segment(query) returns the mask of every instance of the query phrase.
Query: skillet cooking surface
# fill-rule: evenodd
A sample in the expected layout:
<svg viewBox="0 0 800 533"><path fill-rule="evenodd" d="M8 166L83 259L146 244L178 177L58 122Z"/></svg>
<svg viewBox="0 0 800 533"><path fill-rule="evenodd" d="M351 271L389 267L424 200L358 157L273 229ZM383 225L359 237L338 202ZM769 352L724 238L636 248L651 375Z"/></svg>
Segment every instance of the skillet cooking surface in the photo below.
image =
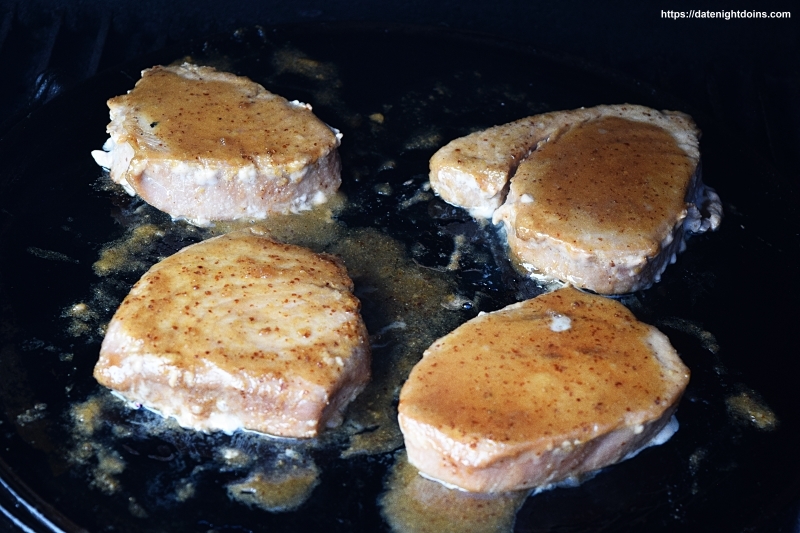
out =
<svg viewBox="0 0 800 533"><path fill-rule="evenodd" d="M1 502L10 510L14 493L65 530L170 531L389 531L378 502L393 469L403 462L394 424L392 394L430 341L473 316L543 292L541 288L513 273L493 230L433 197L426 189L428 159L439 146L471 131L545 111L622 102L693 111L655 90L572 61L481 38L440 31L337 26L254 30L158 53L124 69L107 72L40 109L0 141L0 208L2 327L0 331L0 477L6 487ZM314 442L287 441L250 434L206 435L182 430L145 411L131 411L96 384L91 375L106 322L133 283L154 261L214 233L174 221L112 187L88 154L103 145L108 118L105 100L132 88L142 68L186 57L246 76L285 97L311 103L318 117L342 130L343 191L347 199L323 232L286 231L284 238L343 255L354 278L374 347L373 411L365 399L353 409L346 426ZM681 428L670 441L606 470L577 488L558 488L527 499L517 514L517 531L579 531L770 530L797 516L799 475L792 459L800 447L796 412L785 362L796 354L794 300L797 282L789 253L797 248L798 215L781 182L708 120L695 116L702 130L704 180L719 192L727 212L719 232L692 238L687 249L654 288L621 298L641 319L664 330L692 371L692 380L677 413ZM279 470L298 487L300 510L265 511L257 487L235 484ZM37 530L44 526L26 514L20 520ZM289 507L289 483L276 498Z"/></svg>

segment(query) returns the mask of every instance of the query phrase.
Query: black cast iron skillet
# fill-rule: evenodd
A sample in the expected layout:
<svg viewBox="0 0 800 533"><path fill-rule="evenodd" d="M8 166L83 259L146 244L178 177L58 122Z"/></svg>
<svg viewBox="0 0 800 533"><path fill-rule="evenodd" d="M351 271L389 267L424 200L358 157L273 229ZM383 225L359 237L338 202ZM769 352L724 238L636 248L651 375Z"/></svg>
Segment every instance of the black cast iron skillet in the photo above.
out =
<svg viewBox="0 0 800 533"><path fill-rule="evenodd" d="M102 336L97 330L148 264L208 235L172 221L145 205L104 186L102 173L88 154L105 142L106 99L131 89L143 68L188 57L250 77L280 95L312 103L317 116L343 130L343 188L349 202L337 218L347 228L370 228L405 245L408 263L444 276L463 300L448 319L454 324L542 291L512 270L492 227L475 224L465 213L423 193L428 159L439 146L471 131L545 111L626 102L693 112L692 107L652 88L577 61L478 36L426 29L318 25L277 29L256 28L162 52L97 77L32 114L0 140L0 344L0 504L20 528L35 531L388 531L377 502L396 457L394 451L342 457L345 441L299 446L319 469L319 484L298 511L269 512L228 499L224 486L242 472L213 466L219 447L242 446L271 457L287 443L253 435L205 435L174 428L153 430L153 415L120 407L105 414L104 429L88 444L77 435L71 409L104 391L90 377ZM690 239L688 249L653 288L620 299L641 318L665 331L692 371L692 380L677 413L681 428L669 442L606 470L577 488L552 490L528 499L517 515L516 531L790 531L797 528L800 476L796 455L800 442L792 362L798 353L796 335L798 220L794 191L732 132L722 131L703 115L694 115L704 133L702 145L704 180L722 196L726 214L719 232ZM127 236L142 220L171 229L153 241L126 272L101 278L91 269L105 245ZM366 321L375 340L375 370L380 377L389 354L380 344L408 342L400 334L381 339L378 331L390 321L369 291L361 291ZM120 485L112 491L97 478L96 464L103 450L123 461L125 468L110 478ZM446 270L456 234L465 236L470 246L457 271ZM91 302L88 331L74 331L75 302ZM175 497L177 486L190 478L194 491L182 499ZM88 452L94 462L75 460L80 445L95 446Z"/></svg>

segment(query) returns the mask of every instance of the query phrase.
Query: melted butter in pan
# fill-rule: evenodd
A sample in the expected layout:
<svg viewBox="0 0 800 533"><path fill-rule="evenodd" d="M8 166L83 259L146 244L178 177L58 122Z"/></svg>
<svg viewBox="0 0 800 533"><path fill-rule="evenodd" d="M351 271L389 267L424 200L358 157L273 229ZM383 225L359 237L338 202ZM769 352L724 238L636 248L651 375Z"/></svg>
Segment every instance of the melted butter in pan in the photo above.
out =
<svg viewBox="0 0 800 533"><path fill-rule="evenodd" d="M305 502L319 483L320 471L307 451L315 445L307 442L283 439L268 439L253 433L238 434L218 445L206 444L209 439L178 427L172 420L144 412L131 416L123 402L108 392L103 392L73 405L71 410L72 440L66 459L74 467L79 467L86 473L89 485L107 494L118 494L128 498L131 515L138 517L147 516L147 503L137 501L134 494L124 481L126 473L134 467L132 463L144 457L148 460L163 462L174 470L185 461L173 450L195 450L185 455L193 456L195 467L183 467L185 475L177 474L173 483L159 488L160 498L183 504L196 496L198 490L225 490L232 501L272 512L293 511ZM222 485L208 482L209 475L217 479L221 476L230 480ZM149 441L155 437L161 444L154 447Z"/></svg>
<svg viewBox="0 0 800 533"><path fill-rule="evenodd" d="M447 309L440 304L453 298L453 286L439 272L419 267L407 258L405 248L395 240L372 229L360 229L348 233L328 250L342 257L356 283L356 294L362 301L362 314L372 336L373 352L373 379L355 401L350 410L349 423L359 429L343 456L389 452L403 445L403 440L397 422L395 404L400 388L428 345L458 324L461 318L459 313ZM386 344L382 347L375 349L375 344Z"/></svg>
<svg viewBox="0 0 800 533"><path fill-rule="evenodd" d="M449 489L439 483L420 476L417 470L408 463L405 452L399 452L386 484L386 491L380 498L379 503L385 520L395 532L412 533L458 533L465 532L478 533L489 532L500 533L513 531L516 514L528 495L528 491L512 492L488 495Z"/></svg>
<svg viewBox="0 0 800 533"><path fill-rule="evenodd" d="M93 265L96 275L103 276L117 272L134 271L146 268L147 263L136 257L137 252L152 244L159 238L163 237L166 233L164 229L154 224L148 223L135 227L123 238L107 246L102 250L99 258Z"/></svg>
<svg viewBox="0 0 800 533"><path fill-rule="evenodd" d="M73 424L73 444L67 455L67 460L70 464L87 468L90 480L90 485L108 494L119 492L122 486L118 476L124 472L126 466L126 462L118 451L101 441L93 438L103 422L104 401L99 397L93 397L84 402L75 404L70 413Z"/></svg>
<svg viewBox="0 0 800 533"><path fill-rule="evenodd" d="M230 498L244 504L257 507L269 512L279 512L295 510L307 500L313 490L319 483L319 471L315 464L311 463L306 465L292 465L288 466L280 465L267 471L260 471L252 472L246 479L226 485L227 491Z"/></svg>
<svg viewBox="0 0 800 533"><path fill-rule="evenodd" d="M737 422L745 425L749 425L763 431L771 431L777 428L779 424L779 419L763 400L757 392L740 387L741 391L726 398L725 402L730 416Z"/></svg>

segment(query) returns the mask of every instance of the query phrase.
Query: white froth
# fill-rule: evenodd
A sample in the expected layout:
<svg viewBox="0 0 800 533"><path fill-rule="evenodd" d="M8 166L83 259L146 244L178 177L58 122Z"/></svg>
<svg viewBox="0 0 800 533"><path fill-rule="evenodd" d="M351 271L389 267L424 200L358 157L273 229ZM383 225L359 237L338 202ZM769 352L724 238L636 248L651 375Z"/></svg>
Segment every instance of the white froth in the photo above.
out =
<svg viewBox="0 0 800 533"><path fill-rule="evenodd" d="M550 329L555 332L562 332L571 329L571 319L567 316L556 314L551 317Z"/></svg>

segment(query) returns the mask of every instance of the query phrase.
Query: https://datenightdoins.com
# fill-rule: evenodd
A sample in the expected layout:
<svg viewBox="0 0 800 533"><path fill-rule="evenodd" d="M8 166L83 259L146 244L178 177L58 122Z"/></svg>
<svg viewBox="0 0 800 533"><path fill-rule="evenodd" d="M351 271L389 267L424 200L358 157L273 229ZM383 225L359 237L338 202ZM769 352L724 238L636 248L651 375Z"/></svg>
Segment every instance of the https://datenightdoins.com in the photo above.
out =
<svg viewBox="0 0 800 533"><path fill-rule="evenodd" d="M791 19L791 12L787 11L776 11L772 12L749 10L738 10L720 11L698 10L677 11L671 10L661 10L661 18L665 18L677 20L682 19L721 19L725 20L750 19Z"/></svg>

